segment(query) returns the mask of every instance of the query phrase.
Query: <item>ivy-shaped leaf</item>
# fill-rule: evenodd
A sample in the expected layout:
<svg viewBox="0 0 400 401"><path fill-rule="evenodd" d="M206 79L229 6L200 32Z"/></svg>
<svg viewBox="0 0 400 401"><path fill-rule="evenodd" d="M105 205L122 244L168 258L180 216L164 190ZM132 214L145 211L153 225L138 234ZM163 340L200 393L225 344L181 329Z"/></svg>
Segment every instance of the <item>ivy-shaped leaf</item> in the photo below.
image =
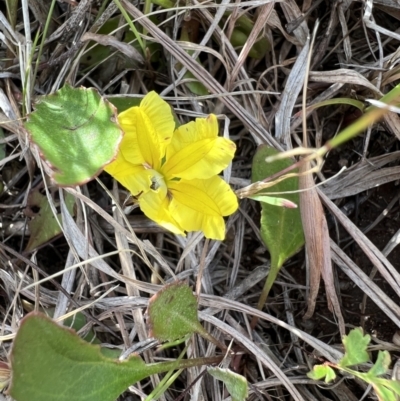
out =
<svg viewBox="0 0 400 401"><path fill-rule="evenodd" d="M367 372L368 375L373 376L380 376L384 374L388 371L390 363L391 363L391 359L390 355L388 351L379 351L377 359L375 363L371 369Z"/></svg>
<svg viewBox="0 0 400 401"><path fill-rule="evenodd" d="M367 351L367 346L369 345L371 338L368 334L364 335L362 328L357 328L350 331L348 335L343 337L343 342L345 350L345 354L339 363L339 367L346 367L359 364L364 363L370 360L369 355Z"/></svg>
<svg viewBox="0 0 400 401"><path fill-rule="evenodd" d="M400 393L396 391L393 391L393 390L390 385L390 381L385 379L376 379L369 382L372 386L373 387L375 392L378 397L379 401L398 401Z"/></svg>
<svg viewBox="0 0 400 401"><path fill-rule="evenodd" d="M364 335L362 328L357 328L350 331L349 335L343 337L343 343L345 347L345 355L337 365L331 363L327 364L314 366L312 371L306 375L312 379L317 380L325 379L325 383L334 379L336 375L332 366L360 379L371 385L378 397L379 401L397 401L400 394L400 381L396 380L391 380L379 377L388 371L391 360L389 352L385 351L379 351L377 360L371 369L365 373L348 367L366 362L370 359L367 351L367 347L370 342L370 335Z"/></svg>
<svg viewBox="0 0 400 401"><path fill-rule="evenodd" d="M311 379L316 380L320 380L324 378L325 378L325 382L328 383L336 378L336 374L334 370L329 366L325 365L315 365L312 371L306 374Z"/></svg>

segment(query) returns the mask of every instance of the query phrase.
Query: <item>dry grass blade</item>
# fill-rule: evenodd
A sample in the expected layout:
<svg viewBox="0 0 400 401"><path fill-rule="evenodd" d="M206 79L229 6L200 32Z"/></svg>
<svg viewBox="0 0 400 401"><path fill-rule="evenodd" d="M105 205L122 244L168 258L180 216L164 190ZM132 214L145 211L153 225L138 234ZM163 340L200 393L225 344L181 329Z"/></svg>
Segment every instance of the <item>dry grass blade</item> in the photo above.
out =
<svg viewBox="0 0 400 401"><path fill-rule="evenodd" d="M355 284L361 288L366 295L374 302L379 305L380 309L400 328L400 307L383 292L352 260L339 248L337 244L331 241L332 256L334 261L352 280Z"/></svg>
<svg viewBox="0 0 400 401"><path fill-rule="evenodd" d="M297 20L302 17L302 13L297 4L294 0L288 0L281 4L283 11L289 24L293 21ZM309 29L307 25L306 21L302 21L298 26L298 27L293 30L294 35L300 43L304 45L308 39L309 33Z"/></svg>
<svg viewBox="0 0 400 401"><path fill-rule="evenodd" d="M275 126L276 124L275 133L277 138L286 144L287 149L292 149L290 134L290 121L295 103L301 90L305 75L307 58L309 53L309 40L308 40L297 58L286 83L282 96L282 100L278 110L275 116Z"/></svg>
<svg viewBox="0 0 400 401"><path fill-rule="evenodd" d="M184 51L170 38L136 8L125 0L121 1L128 12L144 27L151 33L156 40L161 44L201 82L205 85L210 92L216 94L221 94L225 92L224 87L207 71L203 68L191 57ZM246 125L251 132L258 136L261 141L277 148L281 148L278 142L258 123L256 119L245 110L241 104L236 101L233 97L228 97L222 96L220 99L230 110L234 114Z"/></svg>
<svg viewBox="0 0 400 401"><path fill-rule="evenodd" d="M309 76L309 80L312 82L337 83L345 83L355 85L363 86L371 90L375 94L379 97L382 97L382 93L368 80L362 75L356 71L348 69L339 69L332 71L314 71L310 72Z"/></svg>
<svg viewBox="0 0 400 401"><path fill-rule="evenodd" d="M397 40L400 40L400 34L397 33L382 27L376 24L371 16L372 14L373 0L367 0L365 3L365 8L363 18L363 20L366 26L371 29L393 38ZM383 3L388 7L389 3Z"/></svg>
<svg viewBox="0 0 400 401"><path fill-rule="evenodd" d="M143 64L145 60L139 51L134 48L134 47L120 41L116 38L112 36L108 35L101 35L88 32L81 36L81 41L84 42L89 41L93 41L102 45L114 47L127 57L133 60L135 60L139 63Z"/></svg>
<svg viewBox="0 0 400 401"><path fill-rule="evenodd" d="M229 325L216 318L212 316L205 316L200 313L200 317L209 322L236 340L236 342L240 344L248 350L251 354L256 355L263 365L264 365L274 373L279 379L281 383L285 385L286 388L292 396L296 401L305 401L304 399L297 389L291 382L290 380L285 374L268 356L261 348L257 347L255 343L247 337Z"/></svg>
<svg viewBox="0 0 400 401"><path fill-rule="evenodd" d="M400 117L396 114L392 112L388 112L390 113L385 114L383 118L390 131L396 136L399 141L400 139Z"/></svg>
<svg viewBox="0 0 400 401"><path fill-rule="evenodd" d="M388 154L386 154L362 161L352 166L341 174L327 182L322 188L324 194L332 200L351 196L372 188L375 188L386 183L400 179L400 166L381 168L385 165L397 161L400 156L400 151Z"/></svg>
<svg viewBox="0 0 400 401"><path fill-rule="evenodd" d="M334 215L354 239L357 244L359 245L366 255L393 289L398 296L400 296L400 274L381 252L377 248L349 219L345 216L329 198L320 191L319 190L319 195L327 207Z"/></svg>
<svg viewBox="0 0 400 401"><path fill-rule="evenodd" d="M308 309L303 319L309 319L313 315L319 289L321 274L324 280L329 309L334 312L338 320L338 324L341 335L345 335L345 325L339 301L335 290L330 250L330 240L328 227L322 206L311 174L306 173L312 169L311 163L308 161L301 164L299 171L300 206L300 210L305 240L305 244L309 278ZM305 115L307 86L308 81L307 76L311 58L311 49L308 53L303 92L303 148L308 148L308 141L306 119ZM318 23L314 31L313 42L318 27ZM313 45L309 46L312 50Z"/></svg>
<svg viewBox="0 0 400 401"><path fill-rule="evenodd" d="M263 320L265 320L285 329L293 333L312 347L325 358L332 362L337 362L344 354L335 348L325 343L304 331L300 330L273 316L239 302L215 296L203 295L200 301L200 305L226 310L224 309L245 313L250 316L256 316ZM208 320L210 314L200 313L199 315L203 320Z"/></svg>
<svg viewBox="0 0 400 401"><path fill-rule="evenodd" d="M247 57L249 52L254 44L256 42L260 32L264 27L268 20L274 8L274 4L269 3L264 5L260 10L255 24L252 31L247 40L240 53L236 64L231 74L230 80L228 88L231 88L236 80L238 73L241 68Z"/></svg>
<svg viewBox="0 0 400 401"><path fill-rule="evenodd" d="M341 335L345 335L345 328L344 321L334 283L330 249L330 243L329 232L324 212L317 191L314 187L314 183L311 174L299 176L299 188L306 190L300 193L300 208L304 231L308 270L309 270L309 282L308 309L303 319L310 319L314 312L316 300L318 294L321 274L324 280L329 309L337 315L339 328ZM311 167L308 162L303 164L299 172L304 172Z"/></svg>
<svg viewBox="0 0 400 401"><path fill-rule="evenodd" d="M325 256L322 238L322 231L326 235L327 226L326 220L322 218L323 212L320 202L315 196L315 191L311 189L314 185L313 179L309 175L303 176L299 179L299 188L307 190L300 195L300 206L305 242L308 270L308 284L309 286L307 302L308 307L303 319L308 319L313 316L316 303L316 300L319 290L321 275L321 267L325 263L324 254ZM309 163L308 165L301 168L300 173L307 171L305 167L310 167ZM317 218L311 219L310 216L314 216ZM311 192L314 191L314 197Z"/></svg>

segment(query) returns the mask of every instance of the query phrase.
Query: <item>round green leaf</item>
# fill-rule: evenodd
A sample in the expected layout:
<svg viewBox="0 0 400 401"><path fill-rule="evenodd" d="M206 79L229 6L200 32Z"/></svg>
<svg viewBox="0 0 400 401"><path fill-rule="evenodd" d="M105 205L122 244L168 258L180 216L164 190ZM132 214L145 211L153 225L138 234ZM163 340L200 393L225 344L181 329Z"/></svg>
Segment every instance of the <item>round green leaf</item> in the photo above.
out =
<svg viewBox="0 0 400 401"><path fill-rule="evenodd" d="M123 133L118 124L116 109L93 88L75 88L67 85L55 93L41 97L34 112L29 115L25 127L29 133L33 142L38 145L42 156L49 164L53 171L52 178L61 186L71 186L80 185L90 180L100 173L103 167L115 158Z"/></svg>

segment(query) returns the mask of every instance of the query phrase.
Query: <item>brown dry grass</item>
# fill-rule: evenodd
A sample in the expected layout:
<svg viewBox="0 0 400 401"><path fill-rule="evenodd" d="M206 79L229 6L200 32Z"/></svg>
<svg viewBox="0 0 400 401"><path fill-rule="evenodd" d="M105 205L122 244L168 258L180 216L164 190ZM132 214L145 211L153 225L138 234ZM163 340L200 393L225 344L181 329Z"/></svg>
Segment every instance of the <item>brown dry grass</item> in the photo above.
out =
<svg viewBox="0 0 400 401"><path fill-rule="evenodd" d="M2 287L1 315L3 340L2 358L6 360L11 343L5 339L16 332L21 318L31 309L55 308L55 318L86 305L88 325L95 328L102 342L114 344L124 350L148 337L143 312L149 296L162 287L157 275L165 282L184 279L195 285L199 268L203 271L200 301L200 318L215 335L226 342L231 341L246 354L239 369L250 381L250 399L358 400L367 388L362 382L346 381L322 388L305 376L310 367L322 357L335 362L341 355L338 326L327 307L325 294L320 290L313 319L302 321L307 299L306 266L302 253L288 262L278 278L263 313L254 309L268 269L268 254L259 237L259 205L247 200L241 201L240 211L228 219L226 241L209 243L202 258L205 241L199 233L177 238L133 212L127 226L118 209L112 213L110 199L96 181L77 189L66 189L77 198L75 218L69 215L60 199L64 222L64 234L32 253L24 252L28 239L26 207L30 191L52 184L39 168L40 162L20 128L19 119L32 110L36 96L56 90L66 83L95 87L104 95L142 94L155 88L176 108L182 121L211 112L225 116L225 127L239 148L231 170L230 183L237 188L249 183L251 161L257 145L266 143L280 150L301 146L301 93L306 69L308 38L318 18L320 25L311 59L307 97L307 105L342 96L362 100L381 97L399 81L400 2L394 0L356 1L307 0L220 2L182 2L177 7L166 10L154 5L151 18L142 15L144 4L121 2L148 43L161 43L157 61L142 60L123 45L117 47L128 28L121 17L118 30L108 39L115 53L97 66L86 65L88 44L81 41L84 34L95 40L98 28L110 18L121 14L113 3L104 8L91 1L57 3L35 77L28 68L37 58L39 45L33 48L32 42L47 18L46 2L29 0L7 3L15 13L7 16L4 4L0 4L1 20L0 120L4 129L0 144L6 155L0 162L2 190L0 194L0 275ZM399 230L399 153L400 123L398 115L389 112L382 124L377 124L343 148L329 153L318 179L325 180L346 165L351 168L323 186L320 195L330 222L331 250L338 293L347 329L361 325L376 337L373 349L386 349L398 356L400 348L390 339L400 326ZM359 116L351 107L342 105L309 111L307 123L310 146L318 147ZM227 397L222 388L207 375L190 387L202 369L194 368L186 371L161 399L173 400L187 387L186 399L218 401ZM228 40L241 14L254 21L253 31L242 49L235 49ZM261 35L268 38L272 48L259 60L247 57L252 45ZM187 68L209 91L209 96L193 96L183 76ZM217 350L199 338L191 339L190 355L212 356ZM179 42L179 29L190 20L197 29L196 43ZM148 395L160 379L153 376L150 381L135 384L130 390L134 397ZM118 199L127 195L104 174L100 177ZM26 286L56 272L62 272L57 279L26 290ZM254 333L249 332L249 319L256 314L261 321ZM161 357L149 351L143 357L152 362ZM105 329L111 329L118 337L111 337Z"/></svg>

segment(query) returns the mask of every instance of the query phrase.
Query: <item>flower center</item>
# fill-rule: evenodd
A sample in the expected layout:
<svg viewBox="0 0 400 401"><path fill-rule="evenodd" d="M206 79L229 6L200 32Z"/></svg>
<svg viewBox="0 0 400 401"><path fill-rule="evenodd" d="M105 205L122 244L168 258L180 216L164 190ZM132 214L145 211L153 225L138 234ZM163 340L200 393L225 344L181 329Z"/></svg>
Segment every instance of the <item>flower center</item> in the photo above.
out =
<svg viewBox="0 0 400 401"><path fill-rule="evenodd" d="M165 190L166 188L166 184L164 178L164 176L157 171L156 170L152 170L151 182L150 189L156 192L158 192L159 189Z"/></svg>

